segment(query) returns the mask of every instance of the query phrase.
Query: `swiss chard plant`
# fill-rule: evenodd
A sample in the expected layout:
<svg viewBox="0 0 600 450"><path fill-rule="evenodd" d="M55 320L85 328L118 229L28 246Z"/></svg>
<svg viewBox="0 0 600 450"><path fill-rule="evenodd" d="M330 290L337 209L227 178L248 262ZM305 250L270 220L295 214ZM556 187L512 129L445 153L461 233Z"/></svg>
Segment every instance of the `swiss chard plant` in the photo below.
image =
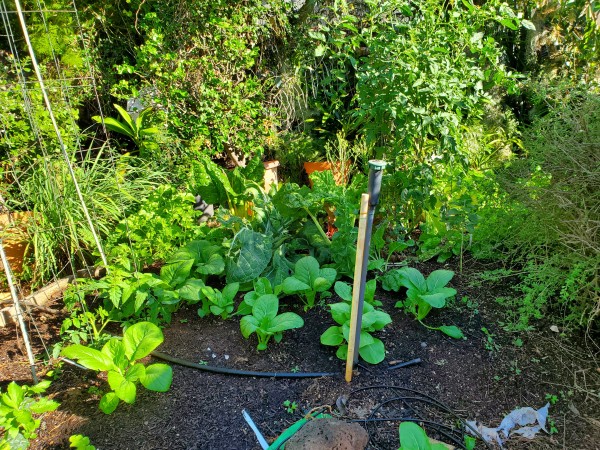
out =
<svg viewBox="0 0 600 450"><path fill-rule="evenodd" d="M336 270L331 268L320 268L318 261L313 256L305 256L296 262L294 269L294 274L283 281L283 291L287 294L296 294L301 296L305 304L305 310L314 307L317 294L325 292L332 286L335 281L337 274Z"/></svg>
<svg viewBox="0 0 600 450"><path fill-rule="evenodd" d="M277 342L281 341L283 331L291 329L300 328L304 325L303 319L295 313L289 312L278 314L279 305L279 301L276 295L272 294L267 294L256 298L253 302L251 314L243 317L240 322L241 333L247 340L252 333L256 333L258 340L257 350L265 350L271 337Z"/></svg>
<svg viewBox="0 0 600 450"><path fill-rule="evenodd" d="M125 332L122 339L114 337L104 345L101 351L81 345L75 345L64 348L61 353L66 357L73 359L88 369L107 372L108 384L112 390L101 397L99 408L106 414L112 413L118 406L121 400L129 404L134 403L137 391L136 383L140 382L147 389L158 392L165 392L170 388L172 380L172 370L170 366L160 363L145 366L138 361L147 356L163 342L163 334L159 327L149 322L140 322L129 327Z"/></svg>
<svg viewBox="0 0 600 450"><path fill-rule="evenodd" d="M385 357L385 346L381 340L372 336L371 333L382 329L393 321L387 313L377 310L370 304L366 302L364 304L360 334L359 355L362 359L371 364L379 364ZM340 359L345 360L347 356L350 327L351 309L351 304L347 302L342 302L329 305L332 317L339 326L333 326L327 329L320 337L320 341L323 345L332 346L339 346L336 355Z"/></svg>
<svg viewBox="0 0 600 450"><path fill-rule="evenodd" d="M227 319L232 313L234 309L234 301L240 287L239 283L232 283L225 286L222 291L213 288L209 286L202 287L201 291L204 297L202 306L198 311L198 315L202 317L206 316L209 312L215 315L220 315L222 319Z"/></svg>
<svg viewBox="0 0 600 450"><path fill-rule="evenodd" d="M438 330L451 337L457 339L465 338L462 332L458 327L445 325L438 327L432 327L423 323L423 319L428 315L433 308L440 309L445 307L447 299L456 295L456 290L445 285L453 278L455 272L447 270L434 270L426 280L421 272L414 268L404 267L389 272L382 277L382 287L389 291L398 291L402 287L407 288L406 299L398 301L395 306L412 314L421 324L430 329Z"/></svg>
<svg viewBox="0 0 600 450"><path fill-rule="evenodd" d="M0 429L4 432L0 440L0 450L20 450L29 448L29 441L37 437L36 432L40 425L40 419L36 418L37 415L57 409L60 403L41 396L50 385L50 381L43 381L33 386L20 386L14 381L8 385L6 392L0 392ZM35 395L40 396L35 399Z"/></svg>

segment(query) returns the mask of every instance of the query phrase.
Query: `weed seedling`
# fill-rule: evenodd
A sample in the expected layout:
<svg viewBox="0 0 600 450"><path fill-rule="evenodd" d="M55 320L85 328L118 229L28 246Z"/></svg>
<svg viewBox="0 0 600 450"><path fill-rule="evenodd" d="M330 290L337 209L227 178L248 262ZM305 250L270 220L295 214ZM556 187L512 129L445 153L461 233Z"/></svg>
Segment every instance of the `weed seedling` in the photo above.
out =
<svg viewBox="0 0 600 450"><path fill-rule="evenodd" d="M482 327L481 330L483 332L484 336L484 345L485 349L491 353L492 353L496 352L500 350L500 346L495 342L495 334L491 333L486 327Z"/></svg>
<svg viewBox="0 0 600 450"><path fill-rule="evenodd" d="M287 413L290 414L294 414L296 411L298 406L297 402L293 401L293 402L289 400L285 400L283 403L283 406Z"/></svg>

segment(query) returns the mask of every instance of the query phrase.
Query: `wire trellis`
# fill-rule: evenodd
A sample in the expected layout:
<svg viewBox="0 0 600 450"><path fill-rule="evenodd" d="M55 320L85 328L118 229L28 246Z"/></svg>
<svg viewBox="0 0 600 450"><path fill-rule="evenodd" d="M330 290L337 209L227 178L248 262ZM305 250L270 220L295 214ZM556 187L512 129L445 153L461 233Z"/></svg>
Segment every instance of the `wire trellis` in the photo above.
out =
<svg viewBox="0 0 600 450"><path fill-rule="evenodd" d="M0 187L0 212L7 217L0 238L5 237L5 246L10 247L14 234L25 234L30 240L27 251L29 262L38 266L35 272L44 274L28 281L31 287L56 284L67 276L74 276L98 257L104 267L109 266L102 241L110 230L102 225L105 213L101 198L95 198L102 186L97 180L116 173L120 155L111 147L104 124L103 104L99 95L89 51L75 2L47 5L41 0L28 0L22 6L20 0L0 0L0 146L0 169L3 176ZM100 117L100 124L83 128L79 112L83 106ZM65 50L57 48L56 27L72 39L66 45L73 58L65 62ZM113 221L125 218L125 198L110 198L111 203L117 211ZM29 313L27 325L34 330L38 329L34 317ZM23 298L26 291L17 284L18 297ZM120 181L116 175L112 181L120 192ZM59 259L52 254L57 248L63 249ZM46 343L42 341L42 346L48 351Z"/></svg>

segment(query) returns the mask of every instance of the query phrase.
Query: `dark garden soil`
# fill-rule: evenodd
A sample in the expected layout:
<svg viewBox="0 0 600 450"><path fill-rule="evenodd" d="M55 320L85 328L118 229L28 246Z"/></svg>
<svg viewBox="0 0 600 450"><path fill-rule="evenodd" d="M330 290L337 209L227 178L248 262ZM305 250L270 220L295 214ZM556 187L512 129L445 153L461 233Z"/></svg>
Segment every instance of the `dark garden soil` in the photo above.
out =
<svg viewBox="0 0 600 450"><path fill-rule="evenodd" d="M165 341L159 350L173 356L214 366L256 371L285 372L336 372L336 376L311 379L283 379L244 377L216 374L175 365L173 384L169 393L153 393L140 388L135 405L122 405L108 417L98 410L99 391L107 386L101 376L64 364L50 390L51 397L61 402L59 410L44 415L38 439L32 445L33 449L66 449L70 434L86 434L98 449L204 449L225 450L260 449L256 438L242 416L243 408L248 411L267 440L271 441L307 411L322 406L331 406L336 413L336 399L347 396L344 419L367 419L382 401L397 398L374 412L373 417L389 418L402 413L452 425L457 421L431 402L409 399L422 396L401 388L415 389L443 403L462 419L476 419L486 426L497 426L504 415L517 407L531 406L537 409L545 404L547 394L556 395L558 401L550 407L550 416L557 430L553 435L543 434L531 441L511 437L505 449L600 449L600 365L597 346L583 336L565 337L550 330L550 323L540 326L541 331L518 335L508 334L498 325L502 315L494 298L508 293L510 286L488 285L473 287L469 284L482 267L470 267L452 280L451 285L459 291L453 307L427 318L430 324L455 324L462 328L469 339L457 341L425 328L393 307L396 299L383 292L380 297L394 321L379 337L384 341L388 354L381 365L359 367L352 382L348 385L343 378L344 364L335 357L335 349L319 344L319 335L334 323L324 309L317 308L304 315L305 325L302 329L285 332L282 343L270 342L268 351L257 353L254 336L248 341L241 336L238 319L223 321L217 318L199 319L192 308L181 310L165 330ZM29 370L21 337L14 328L0 329L0 387L13 380L30 383ZM36 329L32 331L36 355L44 355L42 340L47 347L58 340L60 318L34 313ZM362 421L371 436L370 448L397 449L397 421ZM412 360L419 357L422 363L405 368L387 370L391 363ZM296 411L288 413L283 405L286 400L298 403ZM435 263L418 267L425 273L441 267ZM51 368L40 361L37 368L43 373ZM516 338L522 339L523 345L514 344ZM377 389L362 389L372 386L384 386Z"/></svg>

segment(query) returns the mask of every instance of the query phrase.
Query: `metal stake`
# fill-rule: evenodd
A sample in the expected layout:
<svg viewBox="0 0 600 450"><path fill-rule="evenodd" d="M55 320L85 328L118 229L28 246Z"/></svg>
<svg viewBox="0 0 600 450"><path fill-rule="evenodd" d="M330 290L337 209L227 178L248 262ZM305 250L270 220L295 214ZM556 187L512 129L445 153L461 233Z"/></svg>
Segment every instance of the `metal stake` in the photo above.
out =
<svg viewBox="0 0 600 450"><path fill-rule="evenodd" d="M20 326L24 341L30 365L31 372L34 384L38 384L38 379L36 373L34 358L29 338L27 329L24 322L21 309L20 304L14 283L13 284L12 272L8 261L5 252L2 239L0 239L0 255L5 271L8 284L14 304L18 322Z"/></svg>
<svg viewBox="0 0 600 450"><path fill-rule="evenodd" d="M354 352L354 363L358 363L358 353L360 346L360 332L362 324L362 314L364 306L364 299L366 279L370 252L370 244L374 217L376 206L378 205L383 171L387 164L384 160L369 160L369 167L368 191L369 199L369 207L367 215L366 231L365 235L362 268L360 276L360 289L358 301L358 314L356 327L356 338Z"/></svg>

